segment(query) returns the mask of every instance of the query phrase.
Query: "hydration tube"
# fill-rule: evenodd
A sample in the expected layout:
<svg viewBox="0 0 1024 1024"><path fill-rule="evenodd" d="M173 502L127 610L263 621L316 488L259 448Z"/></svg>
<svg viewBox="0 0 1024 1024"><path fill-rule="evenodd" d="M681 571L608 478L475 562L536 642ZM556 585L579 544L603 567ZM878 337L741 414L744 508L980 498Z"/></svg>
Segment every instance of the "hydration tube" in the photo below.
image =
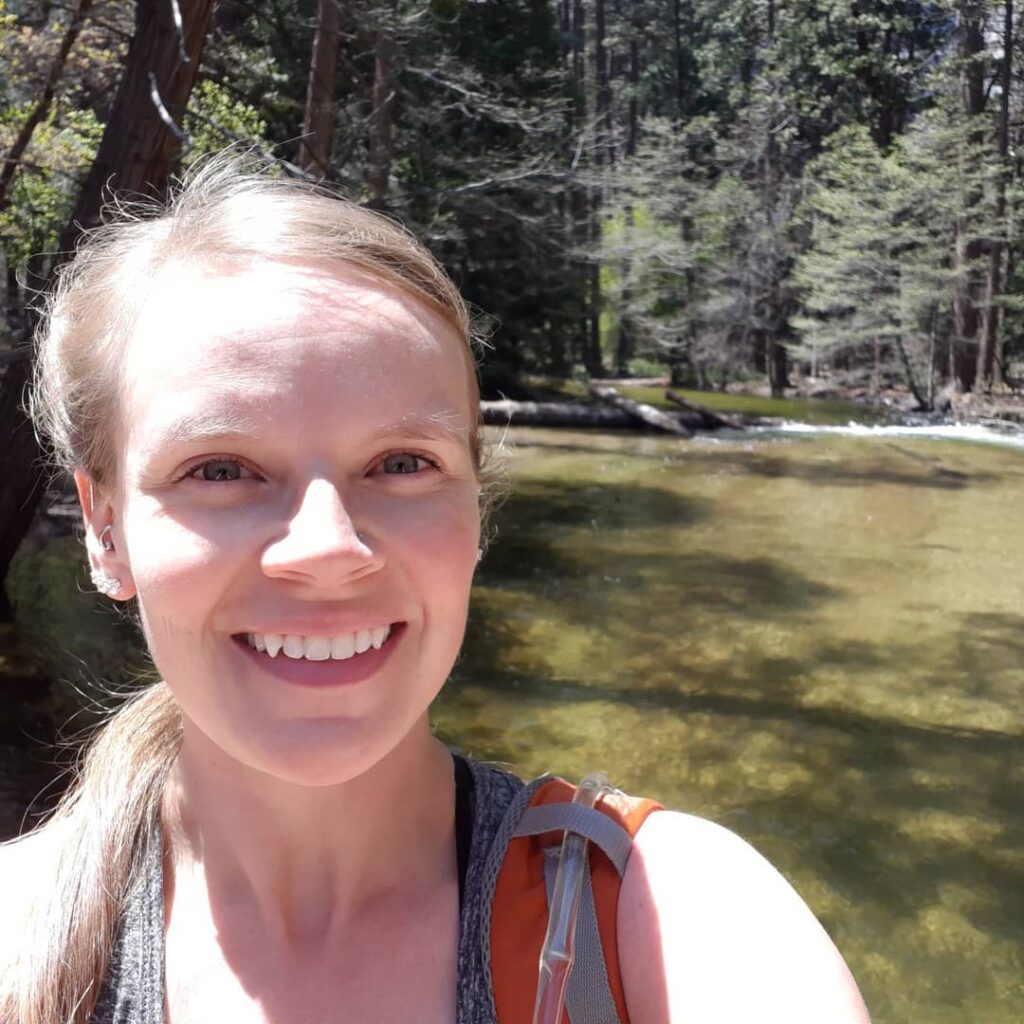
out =
<svg viewBox="0 0 1024 1024"><path fill-rule="evenodd" d="M565 831L550 903L548 925L540 958L537 994L532 1024L561 1024L567 986L575 955L574 942L577 915L585 872L589 871L588 852L589 841L581 834ZM583 779L574 796L573 803L591 808L602 795L612 789L604 775L595 772Z"/></svg>

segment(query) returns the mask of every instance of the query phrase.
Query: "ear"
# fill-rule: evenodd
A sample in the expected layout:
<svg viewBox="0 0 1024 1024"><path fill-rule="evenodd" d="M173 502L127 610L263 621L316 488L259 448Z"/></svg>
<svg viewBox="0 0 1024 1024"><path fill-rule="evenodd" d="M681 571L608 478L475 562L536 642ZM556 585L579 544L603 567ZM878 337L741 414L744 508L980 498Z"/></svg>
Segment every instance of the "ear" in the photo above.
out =
<svg viewBox="0 0 1024 1024"><path fill-rule="evenodd" d="M136 590L127 557L123 534L115 514L115 509L108 496L84 470L78 469L73 474L83 515L87 553L91 569L120 582L120 588L113 599L127 601L134 597Z"/></svg>

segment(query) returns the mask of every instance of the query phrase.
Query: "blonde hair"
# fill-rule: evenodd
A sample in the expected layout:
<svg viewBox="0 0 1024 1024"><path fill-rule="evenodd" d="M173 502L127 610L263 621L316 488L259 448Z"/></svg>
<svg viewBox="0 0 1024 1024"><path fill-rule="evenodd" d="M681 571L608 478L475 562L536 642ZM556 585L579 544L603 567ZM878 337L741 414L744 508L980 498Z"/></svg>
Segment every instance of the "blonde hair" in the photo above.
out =
<svg viewBox="0 0 1024 1024"><path fill-rule="evenodd" d="M145 293L143 285L162 267L175 260L234 264L256 261L344 262L390 283L419 298L451 324L467 347L471 409L476 407L479 392L472 369L473 325L467 306L439 264L413 236L393 222L308 182L275 176L243 156L231 155L214 159L178 185L165 207L117 204L113 221L85 234L45 305L37 339L37 362L30 409L38 429L49 438L56 463L67 470L84 469L99 483L110 483L117 473L114 414L123 352ZM180 709L162 681L131 698L97 733L82 761L79 776L52 817L36 834L53 837L60 849L55 876L34 895L30 926L24 931L16 964L0 964L0 1020L24 1024L85 1024L94 1008L107 968L119 918L148 850L157 839L161 796L181 741ZM474 422L470 442L483 486L482 515L491 491L485 478L479 428Z"/></svg>

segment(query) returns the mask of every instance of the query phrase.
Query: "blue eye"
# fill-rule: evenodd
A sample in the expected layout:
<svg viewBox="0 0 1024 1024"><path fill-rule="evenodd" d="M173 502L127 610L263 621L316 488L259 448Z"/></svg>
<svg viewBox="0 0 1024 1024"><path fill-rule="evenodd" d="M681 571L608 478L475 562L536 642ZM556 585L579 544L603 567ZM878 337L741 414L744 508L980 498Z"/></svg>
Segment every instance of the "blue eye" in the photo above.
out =
<svg viewBox="0 0 1024 1024"><path fill-rule="evenodd" d="M231 459L212 459L194 468L189 475L194 478L209 482L229 482L236 481L242 478L243 468L237 460Z"/></svg>
<svg viewBox="0 0 1024 1024"><path fill-rule="evenodd" d="M381 470L387 474L414 474L432 465L426 459L411 453L398 453L385 457L380 464Z"/></svg>

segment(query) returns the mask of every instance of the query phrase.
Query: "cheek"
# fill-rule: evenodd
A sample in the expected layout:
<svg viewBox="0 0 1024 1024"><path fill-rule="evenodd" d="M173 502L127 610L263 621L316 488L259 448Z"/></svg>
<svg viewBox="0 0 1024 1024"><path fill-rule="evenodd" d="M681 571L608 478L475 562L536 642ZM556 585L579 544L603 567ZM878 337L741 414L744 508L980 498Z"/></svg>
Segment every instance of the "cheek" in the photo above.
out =
<svg viewBox="0 0 1024 1024"><path fill-rule="evenodd" d="M480 527L476 491L467 487L464 492L456 495L449 494L428 497L411 509L390 518L388 530L392 540L415 557L427 569L457 577L473 574L480 537Z"/></svg>
<svg viewBox="0 0 1024 1024"><path fill-rule="evenodd" d="M202 611L206 596L218 589L230 568L242 559L244 530L197 530L165 514L152 514L144 507L126 514L126 533L131 573L138 591L140 606L160 607L160 612L172 619L178 614L187 619Z"/></svg>

